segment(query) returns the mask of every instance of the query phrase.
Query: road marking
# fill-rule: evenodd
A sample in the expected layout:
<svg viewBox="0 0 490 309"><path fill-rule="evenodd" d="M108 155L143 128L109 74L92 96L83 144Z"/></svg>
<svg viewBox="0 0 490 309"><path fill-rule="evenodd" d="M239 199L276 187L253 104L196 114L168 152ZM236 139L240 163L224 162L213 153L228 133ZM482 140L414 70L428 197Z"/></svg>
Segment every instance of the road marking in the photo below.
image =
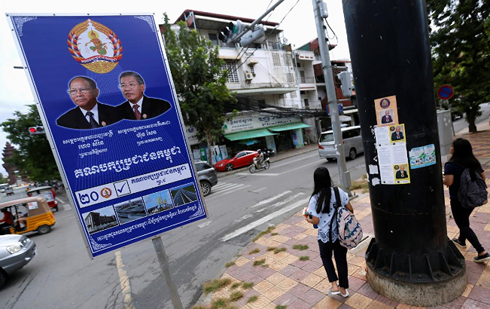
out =
<svg viewBox="0 0 490 309"><path fill-rule="evenodd" d="M116 250L115 254L116 258L116 264L120 281L120 284L122 292L124 302L125 306L126 309L134 309L133 302L132 304L131 289L130 282L127 273L124 269L124 265L122 259L121 252Z"/></svg>
<svg viewBox="0 0 490 309"><path fill-rule="evenodd" d="M267 189L268 188L264 187L262 188L261 188L257 190L253 191L248 191L254 193L258 193L259 192Z"/></svg>
<svg viewBox="0 0 490 309"><path fill-rule="evenodd" d="M203 228L207 226L211 223L211 220L208 221L197 226L200 228Z"/></svg>
<svg viewBox="0 0 490 309"><path fill-rule="evenodd" d="M302 156L301 158L293 160L289 160L285 163L279 164L275 164L272 166L276 167L280 167L282 166L289 165L294 162L301 161L302 161L306 158ZM307 158L311 158L309 157L317 156L318 158L318 153L313 154L308 156L305 157Z"/></svg>
<svg viewBox="0 0 490 309"><path fill-rule="evenodd" d="M291 193L291 191L287 190L289 191L286 191L277 195L264 200L251 207L251 208L255 208L268 203L273 201L287 194Z"/></svg>
<svg viewBox="0 0 490 309"><path fill-rule="evenodd" d="M220 187L217 186L212 188L216 188L213 192L215 193L211 195L209 197L225 195L236 191L241 190L246 188L251 187L251 185L235 184L225 184L224 186Z"/></svg>
<svg viewBox="0 0 490 309"><path fill-rule="evenodd" d="M70 204L68 203L64 204L63 205L64 210L71 210L72 208Z"/></svg>
<svg viewBox="0 0 490 309"><path fill-rule="evenodd" d="M273 173L262 173L258 172L260 173L256 173L253 175L262 176L272 176L274 177L279 175L281 174ZM237 173L237 175L245 176L250 175L252 174L250 173Z"/></svg>
<svg viewBox="0 0 490 309"><path fill-rule="evenodd" d="M66 203L58 197L55 198L59 203L64 204Z"/></svg>
<svg viewBox="0 0 490 309"><path fill-rule="evenodd" d="M282 175L299 169L303 168L310 165L323 163L324 162L316 161L318 162L314 162L300 166L296 168L292 169L289 170L279 174L277 175Z"/></svg>
<svg viewBox="0 0 490 309"><path fill-rule="evenodd" d="M233 221L236 223L238 223L242 221L253 217L253 215L252 214L248 214L239 219Z"/></svg>
<svg viewBox="0 0 490 309"><path fill-rule="evenodd" d="M224 237L219 240L225 241L225 242L246 232L250 231L250 230L267 222L274 218L275 218L281 215L302 205L308 201L308 199L304 199L297 202L291 205L280 210L270 214L256 221L249 224L248 225L238 229L234 232L224 236Z"/></svg>
<svg viewBox="0 0 490 309"><path fill-rule="evenodd" d="M299 193L293 196L289 197L286 199L271 205L264 208L265 211L265 209L276 208L285 204L286 204L300 196L306 194L302 192ZM255 212L261 212L262 210L258 211Z"/></svg>

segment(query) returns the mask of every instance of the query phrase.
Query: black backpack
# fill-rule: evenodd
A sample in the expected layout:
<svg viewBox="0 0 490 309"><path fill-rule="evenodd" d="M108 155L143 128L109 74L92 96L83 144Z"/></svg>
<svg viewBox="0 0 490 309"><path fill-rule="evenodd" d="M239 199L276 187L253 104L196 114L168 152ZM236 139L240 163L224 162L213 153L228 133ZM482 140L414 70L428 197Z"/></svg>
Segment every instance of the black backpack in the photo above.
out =
<svg viewBox="0 0 490 309"><path fill-rule="evenodd" d="M487 186L485 182L481 176L478 172L474 171L474 178L472 178L472 172L469 168L465 168L463 172L460 179L460 186L458 192L458 199L463 207L471 209L484 205L488 202L488 197Z"/></svg>

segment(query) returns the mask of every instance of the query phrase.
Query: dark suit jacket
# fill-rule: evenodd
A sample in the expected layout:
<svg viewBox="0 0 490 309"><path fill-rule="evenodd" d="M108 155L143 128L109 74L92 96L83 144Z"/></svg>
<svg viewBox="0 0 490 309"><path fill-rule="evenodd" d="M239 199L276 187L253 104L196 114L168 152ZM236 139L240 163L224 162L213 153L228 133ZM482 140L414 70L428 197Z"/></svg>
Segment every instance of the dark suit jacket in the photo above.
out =
<svg viewBox="0 0 490 309"><path fill-rule="evenodd" d="M57 119L57 124L62 127L70 128L75 129L92 129L84 114L79 107L75 107L64 114ZM104 122L107 126L108 125L115 123L122 119L118 113L116 108L112 106L107 105L97 102L98 108L99 124L103 127L102 123Z"/></svg>
<svg viewBox="0 0 490 309"><path fill-rule="evenodd" d="M158 116L162 114L171 108L170 103L164 100L154 98L150 98L145 96L143 98L142 110L141 114L142 118L141 120L153 118ZM135 115L130 103L127 101L116 107L122 119L136 120Z"/></svg>
<svg viewBox="0 0 490 309"><path fill-rule="evenodd" d="M401 179L408 178L408 173L405 171L402 172L401 170L396 172L396 177L397 179Z"/></svg>
<svg viewBox="0 0 490 309"><path fill-rule="evenodd" d="M403 140L404 138L403 132L399 132L399 136L397 139L397 133L395 132L392 133L392 138L390 139L395 140Z"/></svg>
<svg viewBox="0 0 490 309"><path fill-rule="evenodd" d="M380 122L384 123L382 124L389 123L393 122L393 120L391 116L391 115L386 116L385 114L383 117L382 115L382 121Z"/></svg>

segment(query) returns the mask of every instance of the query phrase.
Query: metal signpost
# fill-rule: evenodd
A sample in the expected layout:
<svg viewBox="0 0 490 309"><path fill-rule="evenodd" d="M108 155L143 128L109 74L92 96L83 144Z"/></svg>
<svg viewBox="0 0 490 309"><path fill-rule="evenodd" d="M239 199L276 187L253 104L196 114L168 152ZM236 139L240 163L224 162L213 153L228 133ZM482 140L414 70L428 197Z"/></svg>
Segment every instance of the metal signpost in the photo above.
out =
<svg viewBox="0 0 490 309"><path fill-rule="evenodd" d="M169 230L206 218L206 210L185 136L181 114L159 30L153 15L44 15L8 14L7 17L29 80L45 130L78 220L90 256L95 257L151 237L171 291L174 307L182 308L175 285L171 283L168 264L161 240L157 235Z"/></svg>

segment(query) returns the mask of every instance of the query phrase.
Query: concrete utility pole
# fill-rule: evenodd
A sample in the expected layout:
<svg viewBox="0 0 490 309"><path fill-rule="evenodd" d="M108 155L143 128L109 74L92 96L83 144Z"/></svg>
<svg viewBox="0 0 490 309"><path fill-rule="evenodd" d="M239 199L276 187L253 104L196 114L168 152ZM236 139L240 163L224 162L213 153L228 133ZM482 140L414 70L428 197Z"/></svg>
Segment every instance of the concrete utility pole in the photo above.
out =
<svg viewBox="0 0 490 309"><path fill-rule="evenodd" d="M350 172L347 170L341 129L340 124L338 106L338 100L336 95L332 67L329 54L328 42L325 31L326 30L322 15L325 15L326 11L321 8L326 5L320 0L312 0L312 1L317 29L318 39L322 62L323 66L328 102L334 137L334 141L337 152L337 163L339 171L339 175L342 189L350 194L350 190L349 189L351 185Z"/></svg>
<svg viewBox="0 0 490 309"><path fill-rule="evenodd" d="M407 304L425 307L438 306L458 298L465 290L467 282L464 257L447 236L445 206L442 179L441 160L434 94L426 2L422 0L402 1L383 1L343 0L343 8L355 81L366 165L370 180L369 187L375 237L371 242L366 253L367 279L372 288L379 293L393 300ZM394 128L404 126L404 141L399 141ZM379 119L386 113L394 115L390 120ZM419 156L421 149L426 155L422 161Z"/></svg>

